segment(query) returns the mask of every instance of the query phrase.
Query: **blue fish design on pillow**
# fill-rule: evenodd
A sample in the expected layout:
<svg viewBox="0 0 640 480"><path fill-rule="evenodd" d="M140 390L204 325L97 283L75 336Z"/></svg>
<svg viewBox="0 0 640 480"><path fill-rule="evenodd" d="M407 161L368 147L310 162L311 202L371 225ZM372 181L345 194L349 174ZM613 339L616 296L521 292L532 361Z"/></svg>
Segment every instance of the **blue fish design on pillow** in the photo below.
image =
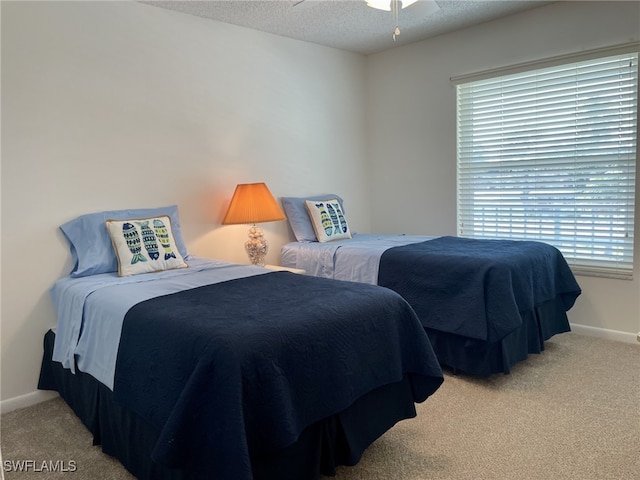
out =
<svg viewBox="0 0 640 480"><path fill-rule="evenodd" d="M141 262L146 262L147 260L141 252L141 243L139 235L137 230L133 224L126 222L122 226L123 235L126 241L127 246L133 256L131 263L132 265Z"/></svg>
<svg viewBox="0 0 640 480"><path fill-rule="evenodd" d="M339 233L339 222L336 210L332 204L327 202L326 206L332 223L333 229L333 234Z"/></svg>
<svg viewBox="0 0 640 480"><path fill-rule="evenodd" d="M149 220L141 222L134 222L139 226L141 230L143 242L145 248L150 258L154 260L158 260L159 256L159 252L155 234L149 225Z"/></svg>
<svg viewBox="0 0 640 480"><path fill-rule="evenodd" d="M338 203L334 204L334 205L337 212L338 219L340 224L340 227L342 231L342 233L346 233L348 229L347 223L345 218L344 218L342 210L339 205Z"/></svg>
<svg viewBox="0 0 640 480"><path fill-rule="evenodd" d="M175 254L171 250L168 232L166 227L162 221L163 220L155 219L153 221L153 227L156 235L160 243L164 249L164 259L167 260L171 258L176 258Z"/></svg>
<svg viewBox="0 0 640 480"><path fill-rule="evenodd" d="M326 210L324 202L315 204L316 208L320 211L321 218L321 222L327 236L332 236L333 226L329 215Z"/></svg>

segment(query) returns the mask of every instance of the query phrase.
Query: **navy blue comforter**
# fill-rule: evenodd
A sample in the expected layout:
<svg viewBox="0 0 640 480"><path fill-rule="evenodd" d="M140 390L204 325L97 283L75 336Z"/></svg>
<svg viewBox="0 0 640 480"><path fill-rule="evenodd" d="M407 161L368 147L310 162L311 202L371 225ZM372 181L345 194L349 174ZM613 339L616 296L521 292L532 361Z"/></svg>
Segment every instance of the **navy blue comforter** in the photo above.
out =
<svg viewBox="0 0 640 480"><path fill-rule="evenodd" d="M425 327L492 343L503 338L521 325L521 312L528 312L548 301L561 298L566 311L572 307L581 290L560 251L550 245L541 242L498 240L482 240L454 237L441 237L434 240L392 248L384 252L380 260L378 284L392 289L399 293L412 305Z"/></svg>
<svg viewBox="0 0 640 480"><path fill-rule="evenodd" d="M131 308L124 321L116 368L114 395L117 401L138 414L161 433L153 454L154 460L170 466L183 468L197 478L248 479L252 478L250 458L254 453L267 454L292 444L304 428L319 420L343 410L361 396L380 386L400 381L404 376L409 376L415 402L422 402L437 389L443 380L442 373L424 330L411 307L395 292L375 286L296 275L286 272L275 272L201 287L145 301Z"/></svg>

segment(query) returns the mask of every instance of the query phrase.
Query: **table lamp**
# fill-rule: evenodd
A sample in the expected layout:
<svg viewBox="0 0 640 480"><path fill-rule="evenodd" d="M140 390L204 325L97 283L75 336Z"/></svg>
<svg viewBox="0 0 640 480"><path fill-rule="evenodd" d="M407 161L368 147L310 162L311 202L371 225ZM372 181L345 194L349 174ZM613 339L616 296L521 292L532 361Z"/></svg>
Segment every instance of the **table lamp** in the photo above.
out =
<svg viewBox="0 0 640 480"><path fill-rule="evenodd" d="M258 223L285 220L286 218L282 210L269 190L265 183L254 183L250 184L238 184L236 188L225 216L222 222L223 225L232 224L252 224L249 233L249 239L245 243L245 249L253 265L265 266L264 259L268 249L268 241L264 238L262 229L255 224Z"/></svg>

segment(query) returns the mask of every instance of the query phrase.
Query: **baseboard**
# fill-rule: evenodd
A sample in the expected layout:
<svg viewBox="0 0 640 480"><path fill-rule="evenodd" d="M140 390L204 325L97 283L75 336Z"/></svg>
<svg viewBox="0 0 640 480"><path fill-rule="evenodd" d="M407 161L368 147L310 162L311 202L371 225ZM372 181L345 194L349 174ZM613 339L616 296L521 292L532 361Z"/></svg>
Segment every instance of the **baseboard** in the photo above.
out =
<svg viewBox="0 0 640 480"><path fill-rule="evenodd" d="M634 333L624 332L596 327L581 325L572 323L571 326L572 331L579 334L607 339L640 345L638 342L637 334Z"/></svg>
<svg viewBox="0 0 640 480"><path fill-rule="evenodd" d="M27 394L0 401L0 414L7 413L19 409L27 407L49 400L58 396L57 392L38 390Z"/></svg>

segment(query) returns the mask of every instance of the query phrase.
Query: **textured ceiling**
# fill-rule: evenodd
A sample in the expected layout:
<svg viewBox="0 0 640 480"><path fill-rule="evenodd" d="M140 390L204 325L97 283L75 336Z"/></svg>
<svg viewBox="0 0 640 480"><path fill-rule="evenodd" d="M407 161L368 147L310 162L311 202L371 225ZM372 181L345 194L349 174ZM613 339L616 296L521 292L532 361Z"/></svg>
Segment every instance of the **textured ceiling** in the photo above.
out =
<svg viewBox="0 0 640 480"><path fill-rule="evenodd" d="M433 13L433 0L421 0L399 12L400 35L393 41L392 34L395 26L391 12L378 10L368 7L365 0L246 0L192 1L142 1L142 3L292 38L363 54L371 54L498 18L553 2L547 1L501 0L434 0L439 9Z"/></svg>

